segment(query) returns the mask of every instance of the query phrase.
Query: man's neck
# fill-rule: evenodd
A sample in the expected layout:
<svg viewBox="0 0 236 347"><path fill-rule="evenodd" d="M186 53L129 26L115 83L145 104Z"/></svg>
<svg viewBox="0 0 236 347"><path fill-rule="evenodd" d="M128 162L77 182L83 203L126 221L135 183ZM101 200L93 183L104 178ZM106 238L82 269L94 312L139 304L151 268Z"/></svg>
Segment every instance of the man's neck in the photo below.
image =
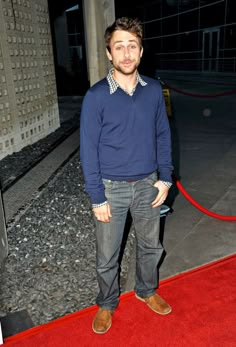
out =
<svg viewBox="0 0 236 347"><path fill-rule="evenodd" d="M113 77L121 87L129 93L133 92L132 91L135 87L137 83L137 70L133 73L129 75L126 75L116 70L114 70L113 75Z"/></svg>

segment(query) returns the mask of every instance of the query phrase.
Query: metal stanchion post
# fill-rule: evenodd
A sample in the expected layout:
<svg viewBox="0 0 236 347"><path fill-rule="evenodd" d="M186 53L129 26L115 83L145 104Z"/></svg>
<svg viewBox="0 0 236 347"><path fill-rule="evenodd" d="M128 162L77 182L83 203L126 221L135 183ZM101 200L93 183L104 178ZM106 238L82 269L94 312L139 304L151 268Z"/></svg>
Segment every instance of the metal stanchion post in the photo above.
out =
<svg viewBox="0 0 236 347"><path fill-rule="evenodd" d="M1 267L3 262L7 256L8 254L8 245L6 228L5 219L5 215L3 205L2 194L0 189L0 267Z"/></svg>

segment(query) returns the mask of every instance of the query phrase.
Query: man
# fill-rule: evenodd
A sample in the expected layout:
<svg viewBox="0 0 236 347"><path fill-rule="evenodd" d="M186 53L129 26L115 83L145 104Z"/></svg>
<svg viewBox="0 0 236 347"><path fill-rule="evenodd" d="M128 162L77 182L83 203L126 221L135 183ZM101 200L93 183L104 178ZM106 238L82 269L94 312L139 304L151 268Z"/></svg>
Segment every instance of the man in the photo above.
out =
<svg viewBox="0 0 236 347"><path fill-rule="evenodd" d="M130 210L134 224L137 242L136 279L135 292L137 298L147 304L150 309L159 314L165 315L171 312L171 307L156 292L158 285L158 264L163 252L163 248L159 241L160 206L166 198L170 187L172 183L171 178L172 171L170 131L161 88L158 82L153 79L139 75L137 70L143 53L142 42L142 27L137 20L124 17L117 20L105 31L106 53L113 66L108 75L89 89L84 98L81 115L81 159L85 180L86 190L90 197L92 204L96 226L97 258L97 273L99 288L99 293L96 301L99 307L92 324L93 332L101 334L106 333L111 327L113 313L119 302L119 288L118 277L119 265L118 260L127 212Z"/></svg>

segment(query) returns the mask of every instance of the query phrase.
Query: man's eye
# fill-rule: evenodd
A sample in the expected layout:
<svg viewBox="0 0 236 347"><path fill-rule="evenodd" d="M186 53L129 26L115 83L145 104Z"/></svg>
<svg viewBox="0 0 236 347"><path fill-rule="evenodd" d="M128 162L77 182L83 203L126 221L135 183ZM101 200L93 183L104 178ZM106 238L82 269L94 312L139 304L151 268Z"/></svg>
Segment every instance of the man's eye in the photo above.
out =
<svg viewBox="0 0 236 347"><path fill-rule="evenodd" d="M136 45L132 45L131 48L132 49L136 49L138 47Z"/></svg>
<svg viewBox="0 0 236 347"><path fill-rule="evenodd" d="M123 48L121 46L117 46L116 49L117 50L121 50Z"/></svg>

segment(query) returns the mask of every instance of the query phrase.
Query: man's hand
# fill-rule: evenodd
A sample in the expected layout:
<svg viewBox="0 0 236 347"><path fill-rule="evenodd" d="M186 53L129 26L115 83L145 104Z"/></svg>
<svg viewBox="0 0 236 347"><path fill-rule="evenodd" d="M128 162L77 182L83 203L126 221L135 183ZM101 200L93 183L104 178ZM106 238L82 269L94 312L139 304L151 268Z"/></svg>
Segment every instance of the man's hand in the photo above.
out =
<svg viewBox="0 0 236 347"><path fill-rule="evenodd" d="M159 191L157 196L155 200L152 203L152 207L154 208L159 206L163 204L167 197L169 189L166 185L159 180L154 185L154 187L158 188Z"/></svg>
<svg viewBox="0 0 236 347"><path fill-rule="evenodd" d="M109 223L112 216L110 208L110 206L108 203L99 207L93 208L93 210L95 217L97 220L105 223Z"/></svg>

